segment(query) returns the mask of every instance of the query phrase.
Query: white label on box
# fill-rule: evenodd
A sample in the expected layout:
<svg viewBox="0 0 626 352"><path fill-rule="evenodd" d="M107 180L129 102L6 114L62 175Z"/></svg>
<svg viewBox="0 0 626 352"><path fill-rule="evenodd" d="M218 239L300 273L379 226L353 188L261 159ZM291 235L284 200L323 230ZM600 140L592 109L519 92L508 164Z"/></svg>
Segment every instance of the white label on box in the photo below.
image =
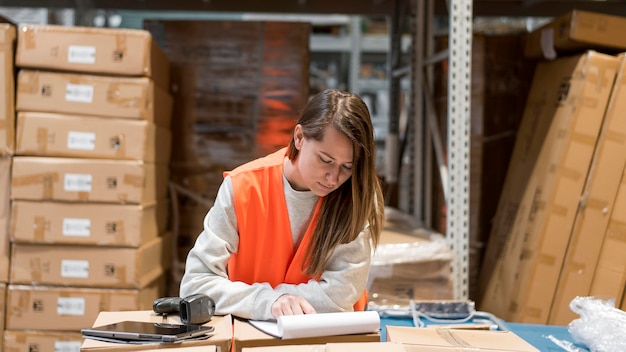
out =
<svg viewBox="0 0 626 352"><path fill-rule="evenodd" d="M84 46L70 45L68 48L68 62L72 63L89 64L94 64L96 59L96 48L93 46Z"/></svg>
<svg viewBox="0 0 626 352"><path fill-rule="evenodd" d="M90 192L92 188L92 175L88 174L65 174L64 181L64 190L67 191Z"/></svg>
<svg viewBox="0 0 626 352"><path fill-rule="evenodd" d="M70 131L68 134L67 145L68 149L89 150L95 150L95 144L96 134L91 132L80 132Z"/></svg>
<svg viewBox="0 0 626 352"><path fill-rule="evenodd" d="M89 261L85 260L61 260L61 276L71 278L88 278L89 274Z"/></svg>
<svg viewBox="0 0 626 352"><path fill-rule="evenodd" d="M82 344L82 341L55 341L54 346L54 352L80 352L80 348Z"/></svg>
<svg viewBox="0 0 626 352"><path fill-rule="evenodd" d="M63 218L63 236L89 237L90 235L91 222L90 219L68 218Z"/></svg>
<svg viewBox="0 0 626 352"><path fill-rule="evenodd" d="M94 91L94 87L90 85L86 85L74 84L68 83L66 87L66 92L65 97L66 101L87 103L91 103L93 100Z"/></svg>
<svg viewBox="0 0 626 352"><path fill-rule="evenodd" d="M83 316L85 313L85 299L81 297L70 298L68 297L59 297L57 301L57 315L64 315Z"/></svg>

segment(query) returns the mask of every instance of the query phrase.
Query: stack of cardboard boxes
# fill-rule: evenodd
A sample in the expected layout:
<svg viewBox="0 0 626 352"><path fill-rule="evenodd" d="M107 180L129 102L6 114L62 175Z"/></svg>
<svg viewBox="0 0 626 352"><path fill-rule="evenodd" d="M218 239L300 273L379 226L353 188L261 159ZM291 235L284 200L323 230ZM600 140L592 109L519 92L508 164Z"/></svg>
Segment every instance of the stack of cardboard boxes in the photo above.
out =
<svg viewBox="0 0 626 352"><path fill-rule="evenodd" d="M171 237L167 232L167 189L172 101L169 91L169 62L147 31L54 26L19 25L15 64L18 69L16 103L17 117L15 145L10 188L11 199L10 224L11 255L6 317L5 348L36 347L40 350L62 350L79 346L82 341L79 331L92 323L100 311L150 309L154 299L163 295L167 269L170 263Z"/></svg>
<svg viewBox="0 0 626 352"><path fill-rule="evenodd" d="M16 27L9 23L0 23L0 123L0 336L1 338L4 328L5 304L6 293L9 271L9 262L10 246L8 233L10 212L10 175L15 133L15 108L14 104L15 96L14 55L16 35ZM2 342L0 338L0 349L2 351Z"/></svg>
<svg viewBox="0 0 626 352"><path fill-rule="evenodd" d="M616 307L625 308L623 299L626 283L626 229L624 225L624 207L626 203L626 118L623 113L626 100L626 55L609 52L626 50L623 32L626 27L626 18L575 11L556 19L528 37L526 54L543 53L537 66L492 229L482 270L482 301L478 308L494 313L505 320L537 324L566 325L578 317L568 306L576 296L594 296L614 299Z"/></svg>

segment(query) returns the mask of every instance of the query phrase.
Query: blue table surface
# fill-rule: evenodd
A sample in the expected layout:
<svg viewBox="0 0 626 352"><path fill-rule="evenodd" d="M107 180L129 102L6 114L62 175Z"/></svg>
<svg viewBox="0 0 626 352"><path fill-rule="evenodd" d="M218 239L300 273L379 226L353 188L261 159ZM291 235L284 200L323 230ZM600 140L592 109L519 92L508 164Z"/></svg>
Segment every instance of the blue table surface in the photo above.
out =
<svg viewBox="0 0 626 352"><path fill-rule="evenodd" d="M511 331L538 349L543 352L560 352L567 351L555 344L549 337L551 336L555 339L575 344L566 326L558 326L516 323L504 322L504 325ZM386 325L397 326L407 326L414 327L413 320L405 318L381 318L381 342L386 340ZM588 351L584 346L579 345L575 345L575 347Z"/></svg>

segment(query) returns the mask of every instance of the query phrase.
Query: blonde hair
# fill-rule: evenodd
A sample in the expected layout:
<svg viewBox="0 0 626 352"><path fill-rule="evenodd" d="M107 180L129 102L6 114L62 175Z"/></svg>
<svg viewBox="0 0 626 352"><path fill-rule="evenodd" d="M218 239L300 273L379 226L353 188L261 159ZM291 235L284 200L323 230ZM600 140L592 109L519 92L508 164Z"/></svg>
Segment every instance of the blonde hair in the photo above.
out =
<svg viewBox="0 0 626 352"><path fill-rule="evenodd" d="M301 126L305 138L321 141L327 126L333 126L352 141L353 149L352 176L336 190L324 197L322 206L313 235L312 244L307 250L305 271L308 275L317 276L321 275L328 261L337 245L355 240L359 233L369 224L373 246L377 246L383 223L384 202L380 182L375 170L375 147L372 122L368 108L358 95L333 89L327 89L312 97L302 111L297 123ZM287 152L288 159L295 160L300 152L295 146L294 136L292 135Z"/></svg>

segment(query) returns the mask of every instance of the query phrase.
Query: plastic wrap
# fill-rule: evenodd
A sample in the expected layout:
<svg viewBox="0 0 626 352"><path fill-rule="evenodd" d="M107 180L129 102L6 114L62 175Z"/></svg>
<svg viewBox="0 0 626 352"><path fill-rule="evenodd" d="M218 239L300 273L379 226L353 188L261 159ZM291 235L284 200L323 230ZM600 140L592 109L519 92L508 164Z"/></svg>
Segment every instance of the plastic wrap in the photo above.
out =
<svg viewBox="0 0 626 352"><path fill-rule="evenodd" d="M573 340L588 347L593 352L626 351L626 312L615 308L615 304L614 300L603 300L592 297L575 297L570 304L570 309L574 312L580 315L580 318L573 320L568 327L569 332Z"/></svg>
<svg viewBox="0 0 626 352"><path fill-rule="evenodd" d="M453 256L448 243L443 235L435 232L420 225L410 216L390 207L385 207L385 224L379 245L373 253L367 288L369 296L368 309L373 310L401 309L408 312L410 301L452 299L450 264Z"/></svg>

